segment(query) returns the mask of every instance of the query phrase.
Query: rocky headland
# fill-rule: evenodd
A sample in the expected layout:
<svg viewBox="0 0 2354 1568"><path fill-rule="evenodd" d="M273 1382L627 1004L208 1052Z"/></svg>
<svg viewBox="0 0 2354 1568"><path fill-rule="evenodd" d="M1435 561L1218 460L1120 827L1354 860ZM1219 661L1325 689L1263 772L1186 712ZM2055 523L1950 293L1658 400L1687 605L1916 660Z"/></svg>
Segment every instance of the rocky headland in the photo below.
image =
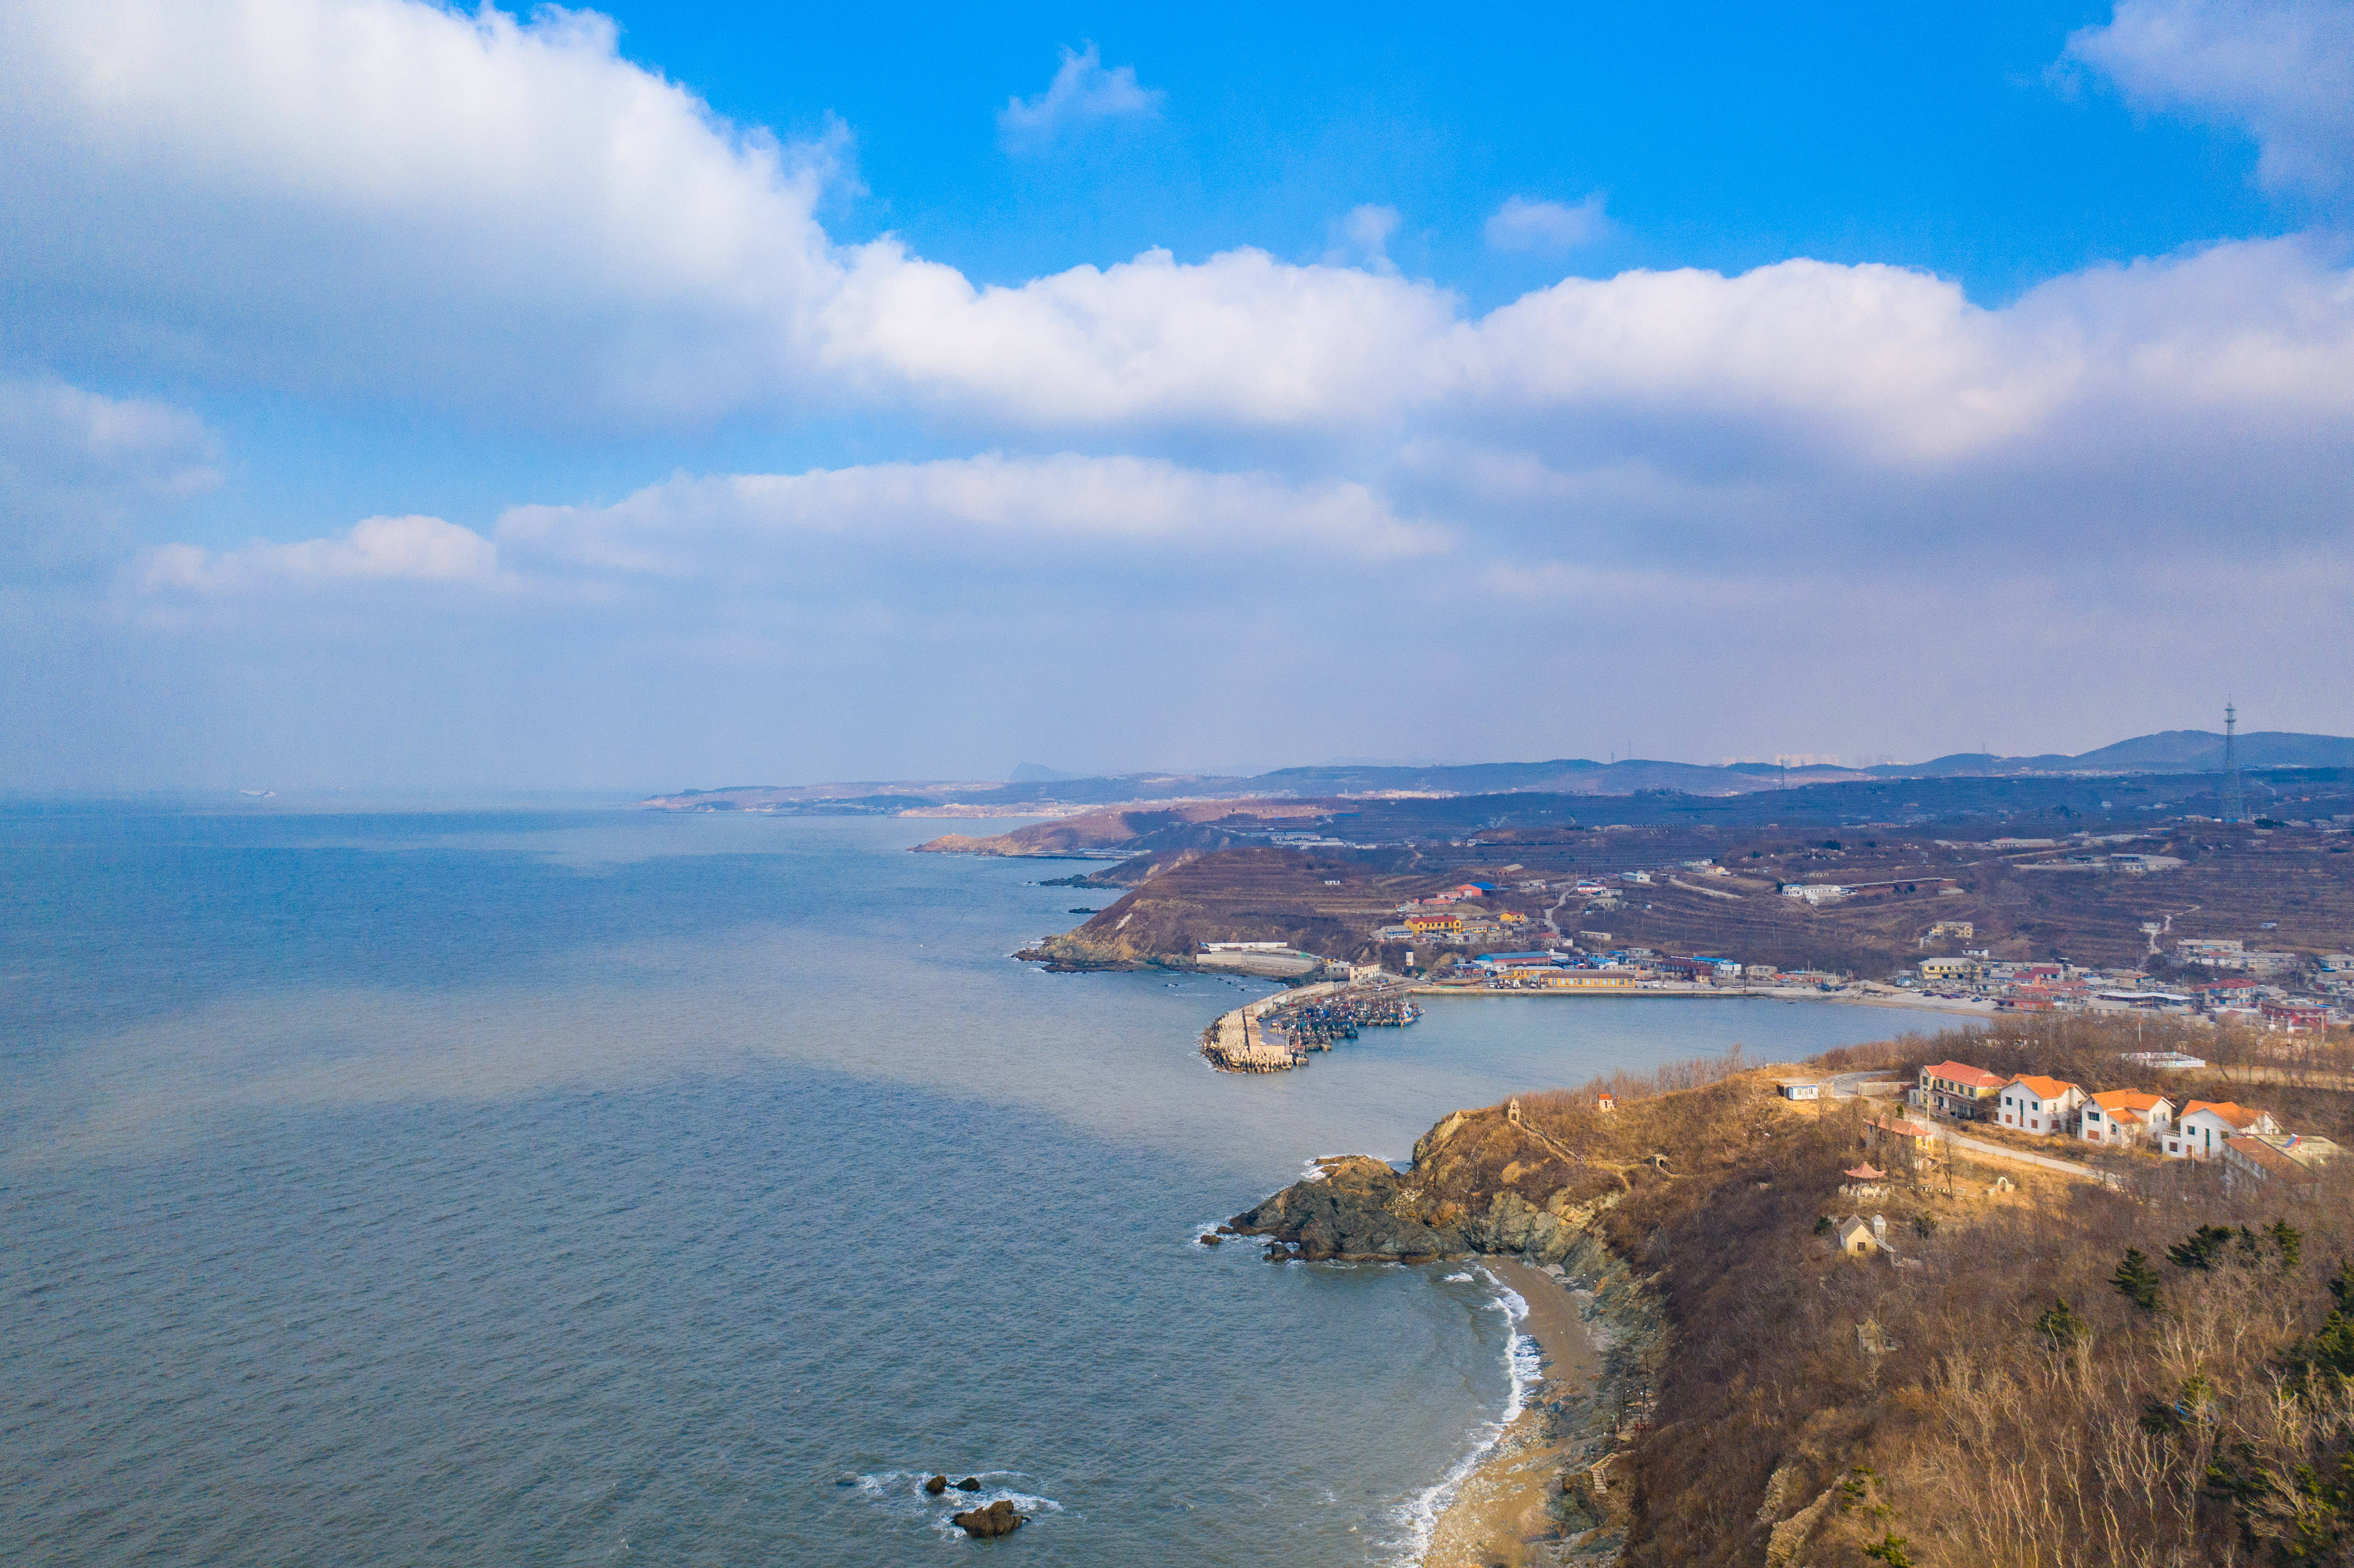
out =
<svg viewBox="0 0 2354 1568"><path fill-rule="evenodd" d="M1584 1345L1536 1330L1546 1363L1543 1380L1441 1521L1427 1561L1431 1565L1616 1562L1628 1524L1623 1488L1612 1485L1613 1458L1649 1424L1654 1361L1668 1340L1660 1299L1608 1239L1603 1221L1642 1182L1669 1182L1654 1163L1623 1158L1624 1128L1587 1127L1582 1150L1535 1127L1514 1104L1450 1114L1419 1140L1407 1171L1363 1155L1320 1159L1315 1173L1229 1221L1229 1234L1264 1238L1269 1260L1427 1263L1474 1255L1526 1266L1511 1282L1522 1290L1562 1291L1566 1299L1532 1305L1581 1320Z"/></svg>
<svg viewBox="0 0 2354 1568"><path fill-rule="evenodd" d="M2354 1163L2341 1160L2304 1183L2228 1181L2215 1166L2127 1150L2101 1152L2105 1184L2029 1167L1982 1142L1919 1148L1870 1100L1783 1100L1772 1069L1691 1062L1643 1079L1547 1094L1447 1116L1423 1138L1404 1170L1362 1156L1341 1157L1228 1222L1278 1262L1471 1262L1529 1300L1522 1330L1546 1349L1542 1380L1439 1514L1424 1568L1617 1563L1628 1568L2147 1568L2150 1563L2354 1561L2354 1494L2313 1478L2354 1475L2354 1352L2344 1349L2354 1300ZM2025 1020L1997 1028L1840 1049L1806 1075L1869 1065L1903 1077L1949 1055L2098 1084L2137 1070L2137 1020ZM2269 1059L2239 1088L2298 1123L2354 1142L2354 1097L2334 1056L2304 1079Z"/></svg>

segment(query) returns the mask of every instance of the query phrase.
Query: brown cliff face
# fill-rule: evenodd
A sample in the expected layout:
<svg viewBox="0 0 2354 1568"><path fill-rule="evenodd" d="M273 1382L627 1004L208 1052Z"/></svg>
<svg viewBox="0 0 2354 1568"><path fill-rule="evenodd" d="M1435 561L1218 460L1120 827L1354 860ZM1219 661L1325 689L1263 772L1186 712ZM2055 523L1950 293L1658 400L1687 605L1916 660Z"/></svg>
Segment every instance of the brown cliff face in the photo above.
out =
<svg viewBox="0 0 2354 1568"><path fill-rule="evenodd" d="M1703 1087L1634 1101L1606 1114L1586 1095L1532 1094L1510 1106L1451 1112L1418 1141L1407 1171L1360 1155L1319 1160L1319 1175L1288 1188L1231 1222L1243 1234L1263 1235L1308 1259L1411 1260L1475 1252L1522 1254L1541 1263L1560 1261L1620 1204L1648 1213L1673 1209L1752 1160L1782 1127L1812 1119L1776 1098L1769 1074L1757 1070Z"/></svg>

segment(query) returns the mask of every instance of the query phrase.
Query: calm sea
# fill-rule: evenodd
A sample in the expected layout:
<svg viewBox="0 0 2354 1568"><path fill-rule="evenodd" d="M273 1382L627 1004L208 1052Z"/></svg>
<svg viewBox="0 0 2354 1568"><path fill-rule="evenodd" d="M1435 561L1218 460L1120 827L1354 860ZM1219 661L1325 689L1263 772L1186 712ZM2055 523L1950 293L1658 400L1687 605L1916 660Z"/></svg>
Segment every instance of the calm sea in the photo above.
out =
<svg viewBox="0 0 2354 1568"><path fill-rule="evenodd" d="M1150 975L1046 976L1005 956L1102 897L1034 885L1068 865L909 855L938 822L663 816L620 811L245 814L17 807L0 823L0 1524L11 1561L48 1564L904 1564L989 1552L1045 1564L1355 1565L1411 1556L1435 1485L1469 1454L1511 1397L1508 1319L1483 1281L1437 1269L1267 1266L1247 1247L1198 1248L1194 1234L1337 1151L1403 1157L1431 1120L1456 1107L1742 1043L1783 1057L1887 1033L1896 1014L1764 1002L1461 1001L1279 1077L1217 1076L1193 1053L1199 1028L1258 986ZM935 1468L1026 1500L1037 1520L1010 1542L968 1543L916 1486Z"/></svg>

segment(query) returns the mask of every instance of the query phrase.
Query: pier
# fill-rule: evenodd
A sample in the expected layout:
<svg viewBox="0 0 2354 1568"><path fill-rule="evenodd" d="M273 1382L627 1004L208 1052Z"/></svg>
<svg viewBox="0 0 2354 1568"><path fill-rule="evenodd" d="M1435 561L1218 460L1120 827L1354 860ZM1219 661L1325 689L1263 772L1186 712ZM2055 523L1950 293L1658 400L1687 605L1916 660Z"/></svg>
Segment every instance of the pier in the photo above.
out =
<svg viewBox="0 0 2354 1568"><path fill-rule="evenodd" d="M1419 1010L1398 978L1384 974L1369 980L1321 983L1295 988L1257 1000L1221 1016L1203 1033L1201 1053L1218 1070L1241 1073L1283 1072L1307 1064L1311 1050L1330 1051L1335 1040L1354 1039L1362 1027L1403 1027L1419 1018Z"/></svg>

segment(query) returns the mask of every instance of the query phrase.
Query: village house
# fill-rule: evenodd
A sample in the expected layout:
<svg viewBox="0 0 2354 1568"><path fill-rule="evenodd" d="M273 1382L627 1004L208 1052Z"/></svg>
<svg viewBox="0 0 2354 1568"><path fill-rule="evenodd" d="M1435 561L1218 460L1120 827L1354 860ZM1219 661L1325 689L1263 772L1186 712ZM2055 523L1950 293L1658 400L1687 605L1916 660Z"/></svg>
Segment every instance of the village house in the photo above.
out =
<svg viewBox="0 0 2354 1568"><path fill-rule="evenodd" d="M2259 1004L2259 1016L2267 1029L2320 1033L2326 1029L2328 1019L2327 1010L2322 1003L2289 999L2275 1000L2266 999Z"/></svg>
<svg viewBox="0 0 2354 1568"><path fill-rule="evenodd" d="M2223 1148L2227 1181L2235 1186L2241 1182L2308 1190L2317 1183L2319 1169L2338 1154L2338 1146L2326 1138L2286 1133L2231 1137Z"/></svg>
<svg viewBox="0 0 2354 1568"><path fill-rule="evenodd" d="M2279 1132L2279 1128L2268 1113L2226 1102L2191 1101L2186 1103L2173 1128L2162 1138L2162 1151L2169 1158L2215 1160L2231 1139L2243 1136L2261 1136Z"/></svg>
<svg viewBox="0 0 2354 1568"><path fill-rule="evenodd" d="M1921 1069L1917 1095L1920 1107L1935 1114L1963 1119L1982 1119L2006 1081L1997 1075L1968 1065L1950 1060Z"/></svg>
<svg viewBox="0 0 2354 1568"><path fill-rule="evenodd" d="M2085 1097L2082 1087L2073 1083L2035 1075L2021 1075L2006 1082L1997 1097L1996 1121L2004 1126L2043 1136L2072 1133L2075 1128L2077 1113Z"/></svg>
<svg viewBox="0 0 2354 1568"><path fill-rule="evenodd" d="M1918 1122L1891 1115L1872 1120L1867 1127L1870 1147L1902 1151L1918 1158L1931 1153L1935 1135L1931 1128Z"/></svg>
<svg viewBox="0 0 2354 1568"><path fill-rule="evenodd" d="M2174 1119L2174 1105L2164 1097L2141 1091L2118 1090L2092 1095L2081 1108L2080 1124L2083 1141L2104 1144L2137 1144L2163 1134Z"/></svg>
<svg viewBox="0 0 2354 1568"><path fill-rule="evenodd" d="M1819 1098L1821 1086L1819 1081L1808 1079L1781 1078L1776 1080L1777 1090L1782 1098L1793 1101L1812 1101Z"/></svg>
<svg viewBox="0 0 2354 1568"><path fill-rule="evenodd" d="M1859 1216L1850 1215L1839 1224L1835 1231L1837 1245L1842 1253L1851 1255L1867 1255L1878 1249L1872 1227Z"/></svg>

